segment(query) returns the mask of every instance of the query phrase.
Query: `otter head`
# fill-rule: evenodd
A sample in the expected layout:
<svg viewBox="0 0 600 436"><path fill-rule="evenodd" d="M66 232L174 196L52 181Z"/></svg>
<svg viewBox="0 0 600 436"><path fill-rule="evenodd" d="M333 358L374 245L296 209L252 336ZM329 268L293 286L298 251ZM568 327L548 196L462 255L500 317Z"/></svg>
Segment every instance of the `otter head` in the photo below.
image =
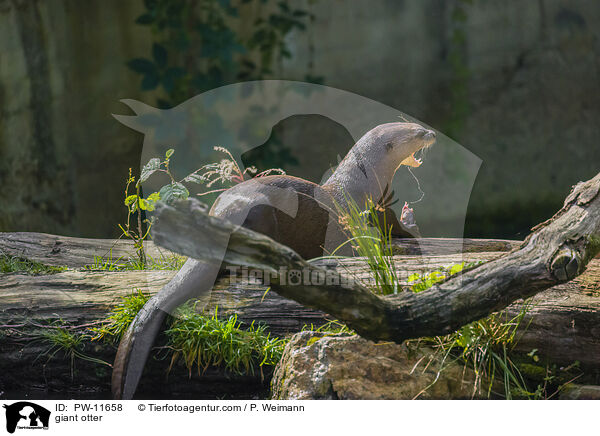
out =
<svg viewBox="0 0 600 436"><path fill-rule="evenodd" d="M344 201L344 196L351 196L360 206L366 198L370 198L375 200L380 199L387 186L391 184L395 173L400 165L421 166L421 161L415 158L414 153L432 144L435 140L436 133L416 123L397 122L379 125L367 132L356 144L325 183L324 186L330 189L342 191L340 203Z"/></svg>
<svg viewBox="0 0 600 436"><path fill-rule="evenodd" d="M370 131L373 135L373 141L377 143L380 149L379 153L384 154L384 159L396 168L402 165L415 166L420 166L421 160L414 157L416 152L434 143L436 136L435 132L415 123L400 122L383 124Z"/></svg>

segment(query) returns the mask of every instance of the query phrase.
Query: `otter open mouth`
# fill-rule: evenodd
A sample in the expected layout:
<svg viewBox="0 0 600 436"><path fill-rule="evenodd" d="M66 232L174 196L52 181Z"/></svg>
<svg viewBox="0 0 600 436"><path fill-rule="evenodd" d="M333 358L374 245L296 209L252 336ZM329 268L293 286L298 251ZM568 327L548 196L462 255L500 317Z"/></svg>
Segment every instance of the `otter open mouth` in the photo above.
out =
<svg viewBox="0 0 600 436"><path fill-rule="evenodd" d="M415 156L416 152L414 152L407 158L402 161L400 165L404 165L412 167L419 167L422 163L422 157L420 158L416 158ZM419 150L420 151L423 149Z"/></svg>
<svg viewBox="0 0 600 436"><path fill-rule="evenodd" d="M427 149L432 146L435 142L435 134L427 134L431 137L431 141L402 161L400 165L405 165L411 167L418 167L422 165Z"/></svg>

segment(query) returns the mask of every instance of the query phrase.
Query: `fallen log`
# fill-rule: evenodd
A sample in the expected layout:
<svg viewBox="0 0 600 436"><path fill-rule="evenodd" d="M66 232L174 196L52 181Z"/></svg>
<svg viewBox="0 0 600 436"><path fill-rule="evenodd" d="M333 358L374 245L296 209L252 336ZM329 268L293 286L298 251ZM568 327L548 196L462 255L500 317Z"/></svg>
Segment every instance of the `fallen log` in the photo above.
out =
<svg viewBox="0 0 600 436"><path fill-rule="evenodd" d="M66 398L97 399L110 398L110 366L71 357L56 348L43 338L43 333L49 329L61 327L75 333L88 333L90 327L98 327L122 296L128 295L135 289L140 289L152 295L171 279L175 271L156 270L144 271L95 271L71 270L49 275L29 275L22 273L0 274L0 391L0 398L9 399L27 397L31 399ZM212 368L202 375L193 373L190 381L184 368L176 368L167 376L168 359L165 352L157 349L146 370L149 375L140 387L139 398L266 398L269 392L269 368L260 374L240 376ZM303 326L312 324L319 325L326 321L324 314L272 293L265 294L265 287L257 284L246 284L225 276L215 287L207 310L211 311L218 307L223 317L236 312L240 320L249 324L254 320L267 324L273 334L282 335L299 331ZM101 253L110 241L55 237L51 235L3 234L2 241L30 241L25 245L15 243L9 253L43 262L55 238L63 241L62 247L71 247L60 252L63 257L52 257L49 263L79 267L92 261L94 253ZM450 256L432 257L425 264L413 256L399 256L397 260L419 271L446 266L462 261L462 256L455 254ZM115 344L86 340L79 349L82 354L109 363L113 361L116 348ZM323 261L331 267L354 272L358 277L368 275L368 267L357 258L338 261ZM472 261L493 258L497 253L482 253L465 260ZM434 246L458 247L461 241L434 242ZM133 247L122 241L129 254L134 255ZM41 247L36 246L36 241L40 241Z"/></svg>
<svg viewBox="0 0 600 436"><path fill-rule="evenodd" d="M51 322L59 319L70 325L84 324L104 319L121 298L138 289L152 295L162 288L177 272L170 270L121 271L90 271L68 270L55 274L38 276L15 273L0 275L0 325L18 325L34 322L40 324ZM220 314L235 313L243 320L263 322L269 326L273 334L280 335L298 331L305 325L322 323L325 318L323 312L310 309L271 292L265 295L267 287L256 283L244 282L242 277L225 276L215 284L208 306L209 312L218 306ZM408 285L406 279L411 272L426 273L463 262L479 262L496 258L501 253L474 253L424 257L406 256L395 256L395 261L405 271L403 284ZM371 279L370 269L362 258L349 259L316 261L316 264L347 274L366 282Z"/></svg>
<svg viewBox="0 0 600 436"><path fill-rule="evenodd" d="M42 233L27 232L5 233L0 232L0 254L25 258L34 261L53 266L65 266L71 268L81 268L94 263L96 257L113 260L122 259L134 259L136 255L132 240L96 239L69 237ZM510 251L520 245L522 241L489 239L421 238L416 239L393 239L394 253L400 255L445 255L449 254ZM156 246L153 241L145 241L145 247L146 255L152 259L158 260L174 256L172 252Z"/></svg>
<svg viewBox="0 0 600 436"><path fill-rule="evenodd" d="M0 374L0 398L21 398L25 393L31 398L52 398L52 390L58 398L108 398L110 371L108 366L69 357L60 353L49 359L50 346L34 334L55 321L70 329L85 329L103 319L121 297L139 288L153 294L169 281L175 271L129 271L117 272L68 270L54 275L32 276L16 273L0 275ZM554 287L538 296L532 323L521 343L525 352L538 347L540 356L566 364L577 360L596 369L600 346L597 333L592 326L598 325L598 278L600 274L600 263L592 262L585 273L574 281ZM248 323L254 320L266 323L274 334L282 335L300 330L305 325L323 323L327 317L323 312L305 307L274 292L265 293L265 287L257 284L245 284L224 277L215 287L208 309L218 307L221 314L237 313L240 320ZM427 272L462 262L490 261L497 258L502 252L488 253L479 250L508 250L520 245L519 241L469 240L423 239L394 241L399 251L413 255L396 256L396 261L407 272ZM211 369L203 376L194 375L190 382L184 370L170 373L168 383L146 383L140 387L140 398L191 397L198 398L198 384L202 386L203 399L223 395L227 398L249 398L268 394L268 374L241 377ZM0 245L4 254L25 257L48 264L65 265L76 268L92 263L94 255L102 255L115 241L71 238L49 235L21 234L0 234ZM369 270L360 258L321 261L315 264L364 279L369 276ZM85 345L83 352L97 359L112 362L115 350L111 344L93 342ZM146 380L158 380L166 376L167 361L163 361L153 358L147 369L151 374ZM121 252L113 250L113 256L132 256L136 253L129 241L120 241ZM461 246L468 254L455 254ZM545 345L547 337L552 338L552 345ZM428 256L423 253L438 253Z"/></svg>
<svg viewBox="0 0 600 436"><path fill-rule="evenodd" d="M80 354L96 360L91 362L80 357L72 358L69 354L55 348L41 337L43 330L51 327L33 329L31 325L27 330L18 329L5 329L0 338L0 399L84 399L91 400L110 399L110 381L112 368L107 362L112 362L116 351L116 345L100 341L85 341L80 348ZM170 355L163 351L158 350L149 360L146 370L149 377L140 384L139 399L216 399L242 399L267 398L269 394L269 384L272 368L266 368L262 374L258 370L254 374L240 375L226 372L219 368L209 367L206 372L200 375L193 371L188 377L188 371L182 366L176 366L169 372ZM102 365L99 360L107 363Z"/></svg>
<svg viewBox="0 0 600 436"><path fill-rule="evenodd" d="M73 327L89 325L103 320L122 297L139 288L152 296L174 275L176 271L140 271L106 272L67 271L51 275L35 276L20 274L0 274L0 346L0 361L5 361L10 343L33 329L59 321L63 325ZM523 325L528 325L517 345L517 349L528 352L536 348L541 356L551 361L567 365L577 360L587 367L600 367L600 332L597 327L600 323L600 260L592 260L583 274L570 282L555 286L537 295ZM328 317L323 312L305 307L274 292L265 293L266 287L259 284L241 283L238 277L224 277L214 287L207 309L210 313L217 307L221 315L237 314L241 322L249 323L254 321L266 324L274 335L280 336L299 331L306 325L321 325ZM498 258L502 253L473 253L469 254L418 259L412 256L396 256L396 262L412 272L429 272L461 262L488 261ZM358 277L368 275L368 267L360 258L321 262L347 275L350 271ZM508 313L515 315L522 307L518 303L507 308ZM24 350L22 355L39 353L33 348ZM107 361L112 362L112 356L107 356Z"/></svg>
<svg viewBox="0 0 600 436"><path fill-rule="evenodd" d="M0 254L24 258L52 266L65 266L71 268L79 268L94 264L95 258L99 257L112 261L134 259L137 254L132 241L124 239L95 239L71 237L31 232L16 232L14 233L0 233ZM156 247L152 241L147 241L144 246L147 257L158 260L174 255L167 250Z"/></svg>

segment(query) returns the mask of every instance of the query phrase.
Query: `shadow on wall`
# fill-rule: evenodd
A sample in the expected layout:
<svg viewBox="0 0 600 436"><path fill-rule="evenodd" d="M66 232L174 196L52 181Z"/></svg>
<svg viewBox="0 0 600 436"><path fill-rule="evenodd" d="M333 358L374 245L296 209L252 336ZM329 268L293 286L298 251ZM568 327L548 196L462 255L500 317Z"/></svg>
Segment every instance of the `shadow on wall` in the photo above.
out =
<svg viewBox="0 0 600 436"><path fill-rule="evenodd" d="M336 166L354 145L354 141L347 129L340 124L324 116L314 114L312 115L296 115L288 117L275 125L269 138L264 144L242 154L241 158L245 167L255 166L260 172L271 168L280 168L290 175L308 180L318 184L322 181L323 176L331 169Z"/></svg>

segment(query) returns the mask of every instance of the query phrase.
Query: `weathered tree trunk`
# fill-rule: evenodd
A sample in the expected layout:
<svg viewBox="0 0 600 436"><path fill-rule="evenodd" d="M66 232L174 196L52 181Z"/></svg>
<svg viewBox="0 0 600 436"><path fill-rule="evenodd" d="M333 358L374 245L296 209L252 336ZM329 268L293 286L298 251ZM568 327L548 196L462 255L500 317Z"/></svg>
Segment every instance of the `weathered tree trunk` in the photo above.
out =
<svg viewBox="0 0 600 436"><path fill-rule="evenodd" d="M96 257L101 257L107 260L128 259L136 257L135 250L132 240L96 239L70 237L31 232L0 233L0 254L21 257L53 266L65 266L71 268L80 268L93 264ZM393 239L395 255L443 255L461 253L498 252L509 251L519 246L523 241L492 239L477 239L429 238L420 238L416 239ZM157 260L175 255L174 253L156 246L153 241L145 241L145 247L147 258Z"/></svg>
<svg viewBox="0 0 600 436"><path fill-rule="evenodd" d="M8 274L0 276L0 342L0 362L7 361L7 354L13 353L15 344L19 344L33 330L59 320L61 324L73 328L92 325L105 318L122 296L130 294L135 287L153 295L174 275L175 271L90 272L69 270L58 274L39 276ZM570 282L555 286L534 297L534 304L523 325L528 325L516 347L526 351L537 348L542 356L556 363L569 364L576 360L587 366L600 367L600 333L597 328L600 323L600 259L590 262L585 273ZM224 277L215 285L207 310L211 311L218 306L220 315L237 314L241 321L248 323L253 321L265 323L274 335L283 335L299 331L305 325L320 325L328 318L323 312L305 307L274 292L265 293L267 287L257 284L241 283L239 278ZM409 271L431 271L461 262L488 261L498 258L503 253L473 253L464 255L431 256L424 259L413 256L395 256L396 262L405 265ZM368 267L360 258L326 262L338 271L360 277L368 276ZM39 348L27 346L19 351L21 357L29 355L32 360L39 354ZM518 303L507 308L508 313L515 314L521 309ZM105 360L112 363L111 349Z"/></svg>
<svg viewBox="0 0 600 436"><path fill-rule="evenodd" d="M68 354L54 348L40 337L40 333L48 327L34 329L30 326L25 332L21 329L11 329L0 337L0 399L104 399L111 399L110 382L112 369L109 365L88 361L80 357L73 358ZM163 350L158 350L149 360L145 371L147 375L140 385L138 399L190 398L199 399L238 399L267 398L269 394L269 384L272 368L265 368L263 375L258 369L254 374L242 375L228 373L219 368L208 368L206 372L199 376L194 370L189 378L187 368L177 364L169 373L170 356ZM116 352L116 345L99 341L85 341L79 349L82 355L112 363Z"/></svg>
<svg viewBox="0 0 600 436"><path fill-rule="evenodd" d="M61 326L73 332L86 332L104 319L120 298L138 288L153 294L172 278L176 271L132 271L118 272L69 270L57 274L34 276L18 273L0 275L0 392L0 398L22 398L25 394L30 398L109 398L110 366L72 358L60 351L50 358L54 351L52 345L41 337L42 332ZM167 377L168 357L164 351L157 350L145 370L150 374L141 384L139 398L198 397L198 392L202 392L202 398L247 398L268 396L269 371L246 376L233 375L214 368L201 376L194 374L189 381L186 369L177 366ZM254 284L245 284L225 277L216 285L209 304L209 311L217 306L222 315L237 313L241 321L249 323L254 320L267 324L273 334L282 335L298 331L305 325L325 323L325 315L321 312L306 308L273 292L265 293L266 287ZM4 254L23 257L45 263L76 268L92 263L95 255L105 255L115 241L71 238L41 234L20 233L16 234L0 234L0 245ZM417 270L447 266L464 260L456 252L463 244L460 240L422 240L422 246L433 247L429 251L453 253L445 256L431 256L426 265L416 256L399 256L397 260ZM85 340L80 351L84 354L109 363L114 360L115 344ZM506 249L517 242L466 240L464 244L468 250L476 252L482 249ZM359 258L340 261L339 270L352 271L358 276L368 275L366 265ZM121 251L113 251L113 259L136 255L130 241L121 241L117 246ZM411 253L415 252L413 241L396 241L400 251ZM464 259L469 261L495 258L496 253L478 253Z"/></svg>
<svg viewBox="0 0 600 436"><path fill-rule="evenodd" d="M0 254L21 257L53 266L64 266L72 268L78 268L94 264L95 257L101 257L106 260L114 261L132 259L136 257L135 249L131 240L123 239L118 240L110 239L96 239L69 237L42 233L26 232L18 232L14 233L0 233ZM152 241L147 241L144 246L148 258L157 260L174 255L173 253L155 246Z"/></svg>
<svg viewBox="0 0 600 436"><path fill-rule="evenodd" d="M157 292L172 278L176 271L164 270L128 271L117 272L68 270L57 274L36 276L15 273L0 275L0 325L24 326L32 323L43 324L59 319L66 324L77 325L92 323L105 318L121 297L132 293L134 289L140 289L151 295ZM249 282L242 277L225 276L217 282L211 295L208 310L218 307L221 314L237 313L241 320L263 322L268 325L274 334L281 335L300 330L304 325L321 324L325 320L323 312L307 308L273 292L265 293L267 286ZM424 272L436 270L462 262L488 261L497 257L502 253L472 253L464 255L458 254L422 257L410 256L395 256L396 263L405 267L407 271ZM319 261L320 265L351 275L366 282L371 279L370 271L363 259L359 258Z"/></svg>

